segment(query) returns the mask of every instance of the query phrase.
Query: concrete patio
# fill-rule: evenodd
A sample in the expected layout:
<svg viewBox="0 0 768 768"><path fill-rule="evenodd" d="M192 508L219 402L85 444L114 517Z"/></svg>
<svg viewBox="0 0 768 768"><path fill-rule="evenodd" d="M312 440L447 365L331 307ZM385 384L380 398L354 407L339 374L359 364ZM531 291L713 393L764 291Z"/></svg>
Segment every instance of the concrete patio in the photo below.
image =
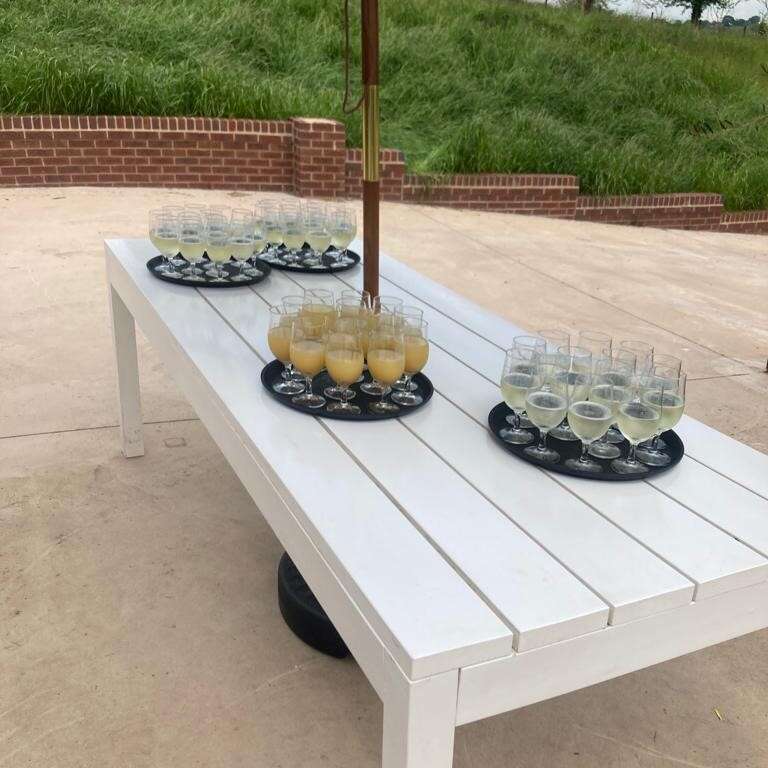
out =
<svg viewBox="0 0 768 768"><path fill-rule="evenodd" d="M104 285L102 239L111 236L144 236L149 208L188 201L251 206L257 197L242 193L93 189L0 190L0 308L0 768L302 767L374 768L379 763L380 703L353 661L338 662L318 655L292 636L278 615L274 572L281 548L208 435L146 344L140 345L147 456L128 461L119 456L112 352ZM688 413L768 454L768 239L762 237L643 229L390 204L383 206L382 246L389 254L525 328L609 329L617 338L640 338L684 359L690 372ZM457 730L456 768L662 768L763 768L768 762L768 632L762 632L616 680Z"/></svg>

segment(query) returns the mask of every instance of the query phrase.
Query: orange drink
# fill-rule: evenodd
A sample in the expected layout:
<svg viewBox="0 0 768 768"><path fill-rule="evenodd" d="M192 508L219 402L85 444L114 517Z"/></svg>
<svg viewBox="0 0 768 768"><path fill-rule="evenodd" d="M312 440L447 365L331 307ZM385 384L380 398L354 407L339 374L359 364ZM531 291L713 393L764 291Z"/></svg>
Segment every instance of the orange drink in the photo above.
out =
<svg viewBox="0 0 768 768"><path fill-rule="evenodd" d="M361 349L348 349L340 348L331 350L326 353L325 362L329 375L335 382L341 386L348 386L357 381L361 375L363 370L363 354Z"/></svg>
<svg viewBox="0 0 768 768"><path fill-rule="evenodd" d="M404 338L405 342L405 372L412 375L421 371L426 364L429 354L429 342L419 334L414 334L406 333Z"/></svg>
<svg viewBox="0 0 768 768"><path fill-rule="evenodd" d="M312 379L324 368L327 338L324 324L311 317L298 315L293 323L290 347L290 357L292 364L306 377L306 384L305 391L293 398L293 403L311 408L319 408L326 404L325 398L314 393L312 389Z"/></svg>
<svg viewBox="0 0 768 768"><path fill-rule="evenodd" d="M313 377L323 369L325 361L325 344L321 341L309 339L293 340L290 345L290 360L298 370L306 376Z"/></svg>
<svg viewBox="0 0 768 768"><path fill-rule="evenodd" d="M286 311L283 307L275 306L270 308L270 323L268 333L268 344L271 351L284 367L282 375L282 380L273 384L273 390L281 394L294 395L303 392L305 386L299 381L295 380L290 352L293 324L299 314Z"/></svg>

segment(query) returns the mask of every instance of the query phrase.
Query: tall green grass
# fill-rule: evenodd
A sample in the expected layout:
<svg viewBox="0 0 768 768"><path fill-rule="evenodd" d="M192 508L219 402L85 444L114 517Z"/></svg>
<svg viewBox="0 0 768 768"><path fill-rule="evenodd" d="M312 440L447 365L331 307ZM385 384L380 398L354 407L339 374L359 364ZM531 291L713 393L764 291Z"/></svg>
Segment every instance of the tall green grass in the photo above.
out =
<svg viewBox="0 0 768 768"><path fill-rule="evenodd" d="M496 0L382 0L382 114L384 143L405 150L410 169L425 172L556 172L578 174L587 193L600 194L694 191L723 192L729 209L768 207L768 41L598 13L583 18L578 12ZM360 143L360 117L341 114L342 67L341 0L0 0L0 112L167 114L278 118L296 115L329 116L346 121L351 143Z"/></svg>

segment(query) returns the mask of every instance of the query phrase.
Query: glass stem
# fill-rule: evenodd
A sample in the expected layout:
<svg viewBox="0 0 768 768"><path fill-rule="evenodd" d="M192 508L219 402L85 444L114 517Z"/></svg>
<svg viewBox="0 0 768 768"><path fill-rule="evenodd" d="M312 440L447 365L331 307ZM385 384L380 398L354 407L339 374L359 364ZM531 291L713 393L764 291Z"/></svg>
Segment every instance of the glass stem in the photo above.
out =
<svg viewBox="0 0 768 768"><path fill-rule="evenodd" d="M519 410L513 409L513 430L517 431L520 430L521 418L521 413Z"/></svg>
<svg viewBox="0 0 768 768"><path fill-rule="evenodd" d="M651 450L654 452L659 452L659 447L660 433L654 436L652 442L651 446Z"/></svg>
<svg viewBox="0 0 768 768"><path fill-rule="evenodd" d="M313 377L306 375L306 390L307 394L311 397L313 393L312 387Z"/></svg>
<svg viewBox="0 0 768 768"><path fill-rule="evenodd" d="M588 454L591 444L586 442L582 442L582 447L581 454L579 459L580 463L586 464L591 463Z"/></svg>
<svg viewBox="0 0 768 768"><path fill-rule="evenodd" d="M637 464L636 454L637 442L631 442L626 462L629 464Z"/></svg>
<svg viewBox="0 0 768 768"><path fill-rule="evenodd" d="M548 430L540 429L540 433L539 440L537 447L537 452L543 452L547 449L546 441Z"/></svg>

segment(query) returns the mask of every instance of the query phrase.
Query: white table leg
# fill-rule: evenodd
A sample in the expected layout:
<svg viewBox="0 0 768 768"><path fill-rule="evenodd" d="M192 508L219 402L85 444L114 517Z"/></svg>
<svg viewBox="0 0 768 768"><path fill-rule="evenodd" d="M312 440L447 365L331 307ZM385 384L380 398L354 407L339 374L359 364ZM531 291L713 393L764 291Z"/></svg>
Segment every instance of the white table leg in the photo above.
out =
<svg viewBox="0 0 768 768"><path fill-rule="evenodd" d="M144 455L143 430L141 408L137 351L134 319L115 289L110 285L110 304L114 345L116 354L122 450L125 457L130 458Z"/></svg>
<svg viewBox="0 0 768 768"><path fill-rule="evenodd" d="M451 671L413 683L403 679L396 682L384 701L384 717L382 763L382 768L451 768L453 761L453 753L458 687L458 671Z"/></svg>

